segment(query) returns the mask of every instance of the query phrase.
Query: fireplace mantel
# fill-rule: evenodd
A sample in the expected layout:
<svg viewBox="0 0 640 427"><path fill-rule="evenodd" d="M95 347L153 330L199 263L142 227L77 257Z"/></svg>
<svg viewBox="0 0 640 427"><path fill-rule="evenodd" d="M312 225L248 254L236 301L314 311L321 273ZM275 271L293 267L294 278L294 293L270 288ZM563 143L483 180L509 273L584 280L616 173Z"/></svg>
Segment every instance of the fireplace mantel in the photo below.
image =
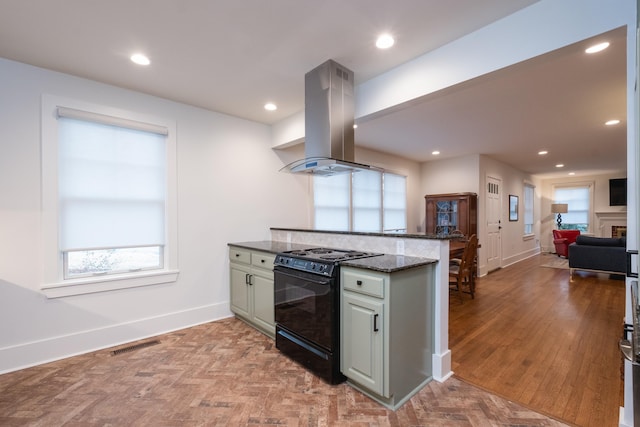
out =
<svg viewBox="0 0 640 427"><path fill-rule="evenodd" d="M600 219L611 218L620 219L620 218L625 220L626 222L627 212L625 211L618 211L614 212L597 212L595 213L599 220Z"/></svg>
<svg viewBox="0 0 640 427"><path fill-rule="evenodd" d="M616 212L596 212L595 214L597 219L596 226L594 230L598 236L603 237L612 237L612 227L626 227L627 223L627 211L618 211Z"/></svg>

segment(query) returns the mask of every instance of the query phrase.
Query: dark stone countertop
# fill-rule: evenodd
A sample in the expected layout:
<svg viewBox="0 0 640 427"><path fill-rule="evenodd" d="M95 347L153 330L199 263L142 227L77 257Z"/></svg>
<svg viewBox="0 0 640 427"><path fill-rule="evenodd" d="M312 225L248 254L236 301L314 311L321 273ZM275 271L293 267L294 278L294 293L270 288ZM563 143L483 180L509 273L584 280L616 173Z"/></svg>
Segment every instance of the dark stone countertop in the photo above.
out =
<svg viewBox="0 0 640 427"><path fill-rule="evenodd" d="M326 230L304 229L282 228L276 227L272 227L269 229L273 230L297 232L322 233L329 234L336 234L360 236L396 237L421 239L438 240L457 240L464 239L464 236L457 236L437 234L415 233L391 233L369 232L360 232L338 231Z"/></svg>
<svg viewBox="0 0 640 427"><path fill-rule="evenodd" d="M414 268L438 262L438 260L427 258L398 255L385 254L383 255L340 262L340 265L388 273Z"/></svg>
<svg viewBox="0 0 640 427"><path fill-rule="evenodd" d="M229 246L239 247L252 250L257 250L275 254L288 251L309 249L319 247L316 245L307 245L267 240L265 241L239 242L237 243L228 243Z"/></svg>
<svg viewBox="0 0 640 427"><path fill-rule="evenodd" d="M400 255L384 254L383 255L346 261L341 262L340 265L388 273L405 270L430 264L438 261L433 259ZM256 250L275 254L281 252L296 250L301 250L319 247L316 245L308 245L296 244L278 241L253 241L249 242L228 243L228 246L238 247L252 250Z"/></svg>

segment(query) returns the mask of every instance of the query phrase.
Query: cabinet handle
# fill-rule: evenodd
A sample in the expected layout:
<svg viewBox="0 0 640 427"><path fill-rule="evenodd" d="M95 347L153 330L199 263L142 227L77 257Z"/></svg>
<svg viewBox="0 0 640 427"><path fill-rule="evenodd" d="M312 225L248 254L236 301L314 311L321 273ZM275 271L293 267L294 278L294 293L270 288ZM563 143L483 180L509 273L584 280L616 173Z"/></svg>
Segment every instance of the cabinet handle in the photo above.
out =
<svg viewBox="0 0 640 427"><path fill-rule="evenodd" d="M262 258L260 262L264 264L265 262L264 258L263 260Z"/></svg>
<svg viewBox="0 0 640 427"><path fill-rule="evenodd" d="M246 273L245 276L245 284L251 285L250 278L251 277L250 274Z"/></svg>
<svg viewBox="0 0 640 427"><path fill-rule="evenodd" d="M239 257L240 255L241 254L237 253L236 252L235 257Z"/></svg>
<svg viewBox="0 0 640 427"><path fill-rule="evenodd" d="M361 286L363 284L362 280L357 280L356 284L359 286Z"/></svg>
<svg viewBox="0 0 640 427"><path fill-rule="evenodd" d="M379 331L377 323L377 321L379 314L375 313L377 314L374 314L374 329L373 327L374 332L375 332Z"/></svg>

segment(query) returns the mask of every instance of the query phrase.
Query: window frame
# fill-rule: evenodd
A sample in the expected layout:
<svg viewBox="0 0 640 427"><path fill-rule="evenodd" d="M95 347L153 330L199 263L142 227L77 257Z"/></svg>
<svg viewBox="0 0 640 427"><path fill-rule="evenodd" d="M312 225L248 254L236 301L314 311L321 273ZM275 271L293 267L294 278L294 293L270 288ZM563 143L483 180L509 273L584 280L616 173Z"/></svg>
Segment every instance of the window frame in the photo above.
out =
<svg viewBox="0 0 640 427"><path fill-rule="evenodd" d="M177 203L176 126L175 121L79 100L44 94L42 99L41 149L42 231L43 284L40 289L49 298L55 298L121 289L176 282L178 274L177 231ZM58 180L58 124L57 111L58 107L70 108L93 114L104 115L168 128L166 139L166 179L165 225L165 243L163 265L163 269L144 270L93 276L88 276L65 279L63 254L59 247Z"/></svg>

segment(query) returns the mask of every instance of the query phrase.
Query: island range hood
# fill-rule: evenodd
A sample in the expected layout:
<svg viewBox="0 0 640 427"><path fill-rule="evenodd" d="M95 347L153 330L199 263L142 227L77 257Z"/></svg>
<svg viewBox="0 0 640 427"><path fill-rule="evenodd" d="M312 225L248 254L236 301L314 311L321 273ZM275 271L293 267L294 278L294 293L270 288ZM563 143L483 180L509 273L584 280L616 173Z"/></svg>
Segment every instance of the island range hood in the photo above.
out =
<svg viewBox="0 0 640 427"><path fill-rule="evenodd" d="M280 170L295 173L303 173L321 176L328 176L355 171L377 169L371 166L354 162L354 73L331 59L305 74L305 158L291 163Z"/></svg>

